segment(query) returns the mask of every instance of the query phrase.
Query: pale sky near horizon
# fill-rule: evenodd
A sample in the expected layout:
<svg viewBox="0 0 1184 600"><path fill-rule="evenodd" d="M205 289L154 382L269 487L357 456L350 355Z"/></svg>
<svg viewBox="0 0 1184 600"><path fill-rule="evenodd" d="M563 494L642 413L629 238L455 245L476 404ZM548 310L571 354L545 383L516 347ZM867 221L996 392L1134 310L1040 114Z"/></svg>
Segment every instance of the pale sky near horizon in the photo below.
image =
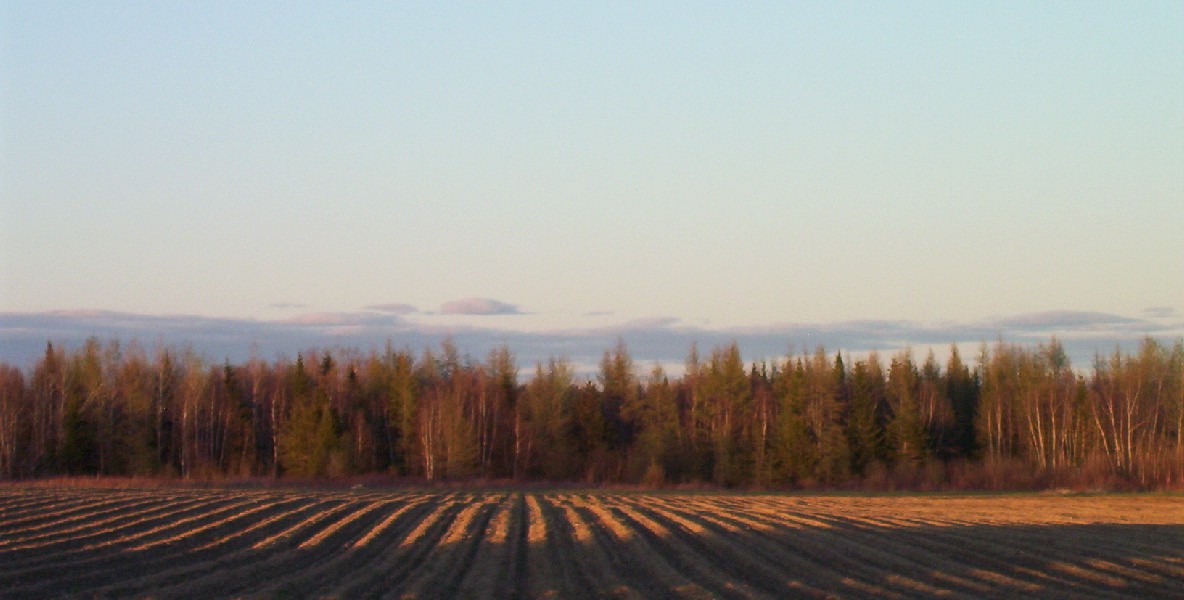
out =
<svg viewBox="0 0 1184 600"><path fill-rule="evenodd" d="M1150 308L1184 310L1184 2L632 3L493 3L460 6L437 3L143 2L3 2L0 12L0 313L93 309L145 314L274 319L312 312L350 313L378 305L411 304L421 318L541 329L669 317L704 328L871 319L962 320L1061 310L1137 315ZM473 297L497 301L465 312L522 312L518 315L447 317L447 303Z"/></svg>

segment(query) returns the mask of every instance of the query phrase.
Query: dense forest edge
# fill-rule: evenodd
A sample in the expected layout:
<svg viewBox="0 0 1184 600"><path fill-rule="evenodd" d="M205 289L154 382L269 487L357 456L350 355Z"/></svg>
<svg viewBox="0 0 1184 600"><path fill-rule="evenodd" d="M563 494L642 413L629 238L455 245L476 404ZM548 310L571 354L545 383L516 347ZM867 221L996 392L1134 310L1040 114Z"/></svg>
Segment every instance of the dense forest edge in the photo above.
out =
<svg viewBox="0 0 1184 600"><path fill-rule="evenodd" d="M579 378L568 361L552 358L524 377L508 347L493 350L483 361L461 355L451 341L418 354L400 349L308 351L291 359L212 364L192 352L163 347L149 354L139 344L91 339L78 349L66 350L49 345L29 371L0 362L0 478L12 480L68 476L93 476L198 480L274 477L289 481L376 476L423 482L500 482L764 489L970 490L1057 489L1110 490L1184 490L1184 340L1169 346L1147 337L1135 352L1098 356L1089 370L1073 369L1058 340L1032 348L1001 342L982 346L972 366L953 345L944 367L929 353L923 362L904 349L884 361L876 352L859 359L821 349L780 360L745 364L736 343L702 354L692 345L681 377L671 377L658 365L642 376L623 341L604 354L595 379Z"/></svg>

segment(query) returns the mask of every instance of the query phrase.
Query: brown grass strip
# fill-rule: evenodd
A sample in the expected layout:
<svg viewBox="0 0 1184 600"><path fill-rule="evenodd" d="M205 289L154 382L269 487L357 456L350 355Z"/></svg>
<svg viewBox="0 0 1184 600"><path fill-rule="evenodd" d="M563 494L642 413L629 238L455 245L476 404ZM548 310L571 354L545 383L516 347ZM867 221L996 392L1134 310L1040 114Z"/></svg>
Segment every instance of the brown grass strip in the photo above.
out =
<svg viewBox="0 0 1184 600"><path fill-rule="evenodd" d="M498 502L500 497L486 498L468 504L455 519L444 536L439 542L440 546L462 542L471 536L469 530L472 524L488 505Z"/></svg>
<svg viewBox="0 0 1184 600"><path fill-rule="evenodd" d="M548 535L547 525L537 498L534 494L528 494L525 499L527 507L528 517L528 525L527 540L532 545L540 545L545 543Z"/></svg>
<svg viewBox="0 0 1184 600"><path fill-rule="evenodd" d="M545 548L539 560L547 560L552 579L532 578L529 588L533 597L563 597L587 595L591 590L603 595L635 600L648 597L623 579L619 572L628 572L628 567L620 563L619 555L612 553L623 549L600 543L592 528L570 503L575 498L569 495L557 496L541 496L538 503L546 524L547 539Z"/></svg>
<svg viewBox="0 0 1184 600"><path fill-rule="evenodd" d="M871 547L883 545L885 539L903 536L902 543L893 543L894 554L919 564L934 562L942 567L927 573L920 571L916 573L973 590L974 586L966 575L996 586L1005 581L1015 585L1018 576L1027 580L1022 589L1031 592L1046 584L1055 589L1069 589L1087 587L1079 578L1058 573L1044 567L1050 559L1045 557L1047 551L1038 545L1022 544L1018 546L1012 543L1000 548L997 539L984 540L997 548L972 551L968 549L968 542L979 537L975 527L954 529L940 525L907 529L878 527L868 522L869 518L822 513L816 516L849 533L845 537L854 540L866 539L865 544ZM865 512L868 499L845 499L835 508L860 513ZM916 579L911 577L908 581L891 580L896 584L916 588ZM1094 596L1107 596L1107 590L1089 587ZM981 569L984 562L997 564L994 572ZM981 566L976 569L967 569L967 561ZM962 561L950 561L950 556L963 556ZM1000 532L1016 530L1004 525ZM947 542L940 541L949 535L956 535ZM883 505L880 511L892 510ZM889 499L878 499L882 505ZM961 572L963 577L952 573Z"/></svg>
<svg viewBox="0 0 1184 600"><path fill-rule="evenodd" d="M375 572L375 565L392 552L400 537L434 508L433 503L422 497L412 498L397 498L390 501L405 503L393 512L401 516L384 529L384 534L361 546L346 543L340 547L330 544L307 550L293 550L287 564L295 560L309 566L294 569L277 564L276 569L294 573L249 589L243 587L242 594L258 597L354 597L360 594L348 594L334 588L342 584L355 585L366 581L365 575ZM342 536L359 539L375 528L374 521L385 520L390 517L381 510L374 515L374 519L361 521L355 527L356 531L342 531Z"/></svg>
<svg viewBox="0 0 1184 600"><path fill-rule="evenodd" d="M1154 572L1159 574L1163 585L1169 587L1175 587L1184 591L1184 566L1177 562L1166 561L1159 557L1152 555L1145 556L1132 556L1123 558L1134 568L1144 572Z"/></svg>
<svg viewBox="0 0 1184 600"><path fill-rule="evenodd" d="M127 551L142 551L168 544L174 544L201 534L202 533L223 526L227 523L233 522L267 510L281 503L283 500L261 501L255 506L231 514L222 519L212 521L200 526L184 529L174 536L163 538L128 548ZM239 506L232 506L222 512L236 509Z"/></svg>
<svg viewBox="0 0 1184 600"><path fill-rule="evenodd" d="M485 534L484 540L496 545L503 545L508 543L514 511L515 501L521 497L517 495L508 495L501 503L497 511L490 521Z"/></svg>
<svg viewBox="0 0 1184 600"><path fill-rule="evenodd" d="M968 535L973 535L974 529L951 527L937 520L934 524L903 527L883 524L882 520L875 517L848 517L827 515L823 517L845 531L850 531L853 538L867 539L870 545L886 538L897 540L892 546L902 556L922 563L931 562L938 568L928 574L936 579L973 589L976 581L995 586L1005 584L1028 593L1034 593L1048 586L1052 589L1076 586L1076 581L1059 577L1039 569L1027 569L1016 563L1014 555L1004 559L998 557L995 550L987 548L972 548ZM969 564L978 565L968 569Z"/></svg>
<svg viewBox="0 0 1184 600"><path fill-rule="evenodd" d="M433 550L459 512L465 507L469 497L454 493L446 496L428 499L421 506L429 512L424 516L414 515L415 520L392 536L391 545L379 556L379 560L368 565L365 577L359 577L333 589L329 595L342 598L365 597L375 597L398 586L404 585L431 556Z"/></svg>
<svg viewBox="0 0 1184 600"><path fill-rule="evenodd" d="M329 503L333 500L321 499L305 496L297 496L296 501L310 502L267 517L243 529L235 531L196 548L195 551L202 551L212 548L225 545L237 539L245 537L257 531L265 529L272 524L303 511L314 509L320 505Z"/></svg>
<svg viewBox="0 0 1184 600"><path fill-rule="evenodd" d="M76 505L80 502L93 501L93 496L80 496L76 494L66 494L35 492L24 494L8 496L4 507L0 509L0 519L7 523L19 522L27 518L50 514L64 506ZM107 498L100 497L100 501Z"/></svg>
<svg viewBox="0 0 1184 600"><path fill-rule="evenodd" d="M329 534L316 540L316 543L276 548L263 555L263 559L233 570L234 584L214 589L210 580L201 586L192 586L186 589L187 594L205 595L212 593L258 597L285 597L318 595L316 590L328 587L335 578L357 573L373 553L351 549L351 543L387 516L383 508L392 503L404 501L401 497L380 496L377 500L370 496L360 501L371 501L360 508L343 513L328 526Z"/></svg>
<svg viewBox="0 0 1184 600"><path fill-rule="evenodd" d="M727 565L718 564L719 554L701 539L708 530L702 525L668 512L662 514L649 505L654 501L648 498L630 499L619 498L604 499L607 506L611 506L633 525L638 528L650 547L656 550L673 567L680 571L690 580L723 593L748 598L783 595L789 592L782 577L775 583L765 582L766 591L758 591L750 582L751 574L727 573Z"/></svg>
<svg viewBox="0 0 1184 600"><path fill-rule="evenodd" d="M442 502L439 508L418 524L399 544L399 549L406 549L417 545L438 522L444 519L447 514L446 509L458 502L450 499Z"/></svg>
<svg viewBox="0 0 1184 600"><path fill-rule="evenodd" d="M760 585L772 594L781 596L791 593L797 596L826 598L832 594L807 581L807 577L813 579L836 580L833 570L824 565L814 563L805 569L799 560L786 561L784 557L772 564L760 558L768 554L766 548L757 540L742 535L738 527L713 528L708 526L719 521L707 520L708 516L691 511L682 512L666 498L653 496L629 499L630 505L636 510L646 512L667 523L681 543L696 549L711 567L725 572L727 576L736 579L746 579Z"/></svg>
<svg viewBox="0 0 1184 600"><path fill-rule="evenodd" d="M64 585L71 581L103 579L105 573L126 570L132 565L152 563L158 554L146 555L131 553L115 547L129 539L138 538L176 526L184 527L185 523L178 524L176 520L171 524L154 528L148 531L134 531L122 537L113 536L89 547L73 547L69 552L47 553L41 561L26 562L14 569L7 571L0 577L0 585L16 590L23 584L31 583L35 586L20 595L37 596L57 595L57 592L31 591L50 589L55 585ZM216 509L214 513L235 509L234 504ZM193 518L200 518L204 513L200 513ZM175 518L177 513L167 515ZM153 519L152 522L158 522L162 519Z"/></svg>
<svg viewBox="0 0 1184 600"><path fill-rule="evenodd" d="M367 546L389 529L389 527L410 510L417 507L426 501L426 498L416 498L405 503L400 506L380 522L369 530L360 538L349 545L353 549L361 548Z"/></svg>
<svg viewBox="0 0 1184 600"><path fill-rule="evenodd" d="M116 513L122 514L129 510L155 503L159 503L159 499L150 498L122 498L89 504L74 504L71 508L43 515L23 521L23 527L15 528L0 532L0 550L8 545L35 539L36 535L44 533L48 530L58 530L64 526L81 522L93 524L95 520Z"/></svg>
<svg viewBox="0 0 1184 600"><path fill-rule="evenodd" d="M252 548L256 550L264 549L279 544L315 527L317 524L349 509L353 504L350 500L338 497L334 497L329 500L336 503L285 529L284 530L254 544Z"/></svg>
<svg viewBox="0 0 1184 600"><path fill-rule="evenodd" d="M595 538L591 529L583 518L576 513L575 508L568 504L557 505L564 514L564 520L569 526L575 541L581 544L591 544L595 543Z"/></svg>
<svg viewBox="0 0 1184 600"><path fill-rule="evenodd" d="M720 538L735 541L738 556L767 565L771 569L791 569L811 581L811 585L824 585L814 580L819 577L827 579L829 588L850 588L863 597L902 598L901 594L869 582L881 580L881 572L869 569L867 564L846 554L835 551L826 543L805 544L814 538L808 529L801 529L801 533L789 532L746 518L734 511L722 512L717 506L705 511L700 503L693 507L694 515L716 531ZM855 579L856 575L862 576L865 580Z"/></svg>
<svg viewBox="0 0 1184 600"><path fill-rule="evenodd" d="M223 500L218 498L212 499L185 499L178 502L170 502L166 499L149 508L119 514L95 521L86 522L73 527L59 529L29 538L21 542L5 548L5 551L15 550L40 549L55 545L67 544L72 551L92 547L79 544L82 540L114 536L126 530L148 523L156 522L179 513L186 513Z"/></svg>
<svg viewBox="0 0 1184 600"><path fill-rule="evenodd" d="M1002 580L998 577L991 577L987 582L968 572L964 565L966 559L982 562L985 556L964 553L959 545L942 543L937 533L942 527L900 527L878 523L865 517L848 518L826 517L837 531L850 532L847 536L854 540L866 540L867 547L888 547L901 559L920 566L914 573L918 577L928 578L934 585L911 577L889 579L894 583L929 595L949 589L935 585L951 586L951 593L958 593L959 589L975 595L981 595L988 592ZM1036 584L1022 586L1028 592L1036 592Z"/></svg>
<svg viewBox="0 0 1184 600"><path fill-rule="evenodd" d="M395 500L392 499L382 499L370 503L336 521L299 545L298 548L303 549L307 549L316 546L343 528L381 507L389 504Z"/></svg>
<svg viewBox="0 0 1184 600"><path fill-rule="evenodd" d="M285 495L281 503L300 503L294 507L287 507L247 528L232 532L190 551L177 554L173 560L164 562L138 577L107 582L101 587L88 586L96 596L123 597L146 593L167 597L197 597L214 593L196 594L188 591L200 589L200 582L215 582L208 590L227 590L226 581L239 581L232 575L240 569L250 566L270 555L253 549L250 534L257 532L265 533L270 529L284 527L283 521L301 518L301 513L317 510L319 506L336 500L327 498L292 495Z"/></svg>
<svg viewBox="0 0 1184 600"><path fill-rule="evenodd" d="M1184 597L1184 504L1176 497L811 497L654 494L467 496L420 496L392 509L392 496L311 495L191 490L79 491L0 496L0 597L106 596L374 596L386 591L414 596L455 595L577 597L591 594L642 597L690 594L735 597L762 595L884 597L976 596Z"/></svg>
<svg viewBox="0 0 1184 600"><path fill-rule="evenodd" d="M485 496L473 499L460 511L432 549L428 568L419 570L402 590L397 587L384 594L384 598L452 597L457 587L464 579L473 565L473 557L480 546L494 510L505 496Z"/></svg>
<svg viewBox="0 0 1184 600"><path fill-rule="evenodd" d="M914 547L927 547L937 556L961 557L963 562L972 562L979 565L994 564L994 575L985 580L995 584L1008 572L1027 577L1034 581L1048 582L1052 588L1070 588L1086 586L1079 574L1062 569L1049 569L1047 565L1058 560L1054 557L1063 556L1063 547L1073 548L1075 552L1093 553L1088 542L1058 538L1058 543L1050 544L1046 536L1034 536L1029 530L1042 529L1052 536L1058 525L1021 526L1006 524L993 526L988 532L984 526L970 526L952 527L942 525L905 530ZM1096 595L1106 595L1107 591L1103 589L1090 592ZM1008 534L1006 541L999 539L1000 534ZM972 576L981 575L981 570L968 574ZM1092 572L1084 567L1077 567L1083 571ZM1105 545L1106 540L1097 540ZM1100 574L1103 579L1109 576Z"/></svg>
<svg viewBox="0 0 1184 600"><path fill-rule="evenodd" d="M152 536L159 533L184 528L187 524L200 521L221 515L227 512L236 511L249 504L251 500L238 499L229 505L217 508L212 511L203 511L198 514L173 520L168 523L142 531L133 532L120 538L94 543L84 546L82 550L92 550L122 544ZM203 507L215 504L219 501L217 500L203 504Z"/></svg>
<svg viewBox="0 0 1184 600"><path fill-rule="evenodd" d="M705 525L664 507L663 501L655 497L625 498L613 503L616 509L647 532L652 545L656 548L665 547L671 562L707 581L715 588L749 597L755 597L767 594L778 598L788 594L826 598L828 593L811 585L800 577L796 578L786 571L784 563L776 568L751 558L750 539L743 547L732 544L728 538L716 535ZM821 574L817 568L809 572L815 579Z"/></svg>
<svg viewBox="0 0 1184 600"><path fill-rule="evenodd" d="M474 553L466 575L455 590L454 595L461 597L515 597L525 590L525 573L516 567L522 566L515 560L523 550L519 547L524 537L523 533L525 510L521 510L523 500L521 494L511 494L496 506Z"/></svg>
<svg viewBox="0 0 1184 600"><path fill-rule="evenodd" d="M1111 576L1081 567L1082 566L1062 561L1054 561L1047 564L1046 568L1065 573L1073 577L1093 582L1102 586L1110 588L1122 588L1126 586L1126 581L1121 578Z"/></svg>
<svg viewBox="0 0 1184 600"><path fill-rule="evenodd" d="M41 515L35 520L38 524L35 530L29 530L29 535L15 535L0 541L0 547L67 534L71 534L92 529L133 516L148 513L155 509L163 509L173 504L172 498L148 498L95 514L92 518L74 519L60 522L53 520L52 515ZM41 526L41 520L50 519L49 523L45 526Z"/></svg>
<svg viewBox="0 0 1184 600"><path fill-rule="evenodd" d="M794 510L780 510L776 498L754 497L746 505L738 500L729 501L733 506L729 516L743 511L749 518L776 523L787 522L796 523L799 527L791 533L773 534L783 540L810 544L803 547L803 551L837 550L838 555L831 555L831 560L844 562L851 568L863 569L865 584L871 581L877 586L886 584L908 595L922 594L928 596L957 597L981 589L981 584L964 578L949 579L949 574L931 567L929 563L939 557L911 552L909 548L883 538L869 539L857 529L852 530L849 523L828 515L823 511L817 511L812 515L802 515L795 502ZM942 581L956 585L965 591L933 585ZM932 584L920 578L932 578Z"/></svg>
<svg viewBox="0 0 1184 600"><path fill-rule="evenodd" d="M71 562L72 568L65 570L51 565L40 574L32 577L39 584L23 590L22 595L37 596L57 595L59 591L82 590L102 596L97 590L110 585L125 586L124 592L117 595L128 595L126 586L135 582L153 579L157 582L164 581L172 572L197 570L209 553L198 552L182 544L175 544L168 547L158 547L147 553L122 551L101 553L77 559ZM233 528L241 518L252 516L240 513L229 519L221 519L216 528L222 530ZM186 538L193 541L211 529ZM281 499L278 503L288 503L294 500L290 497ZM159 584L140 589L155 590ZM264 499L256 496L256 501Z"/></svg>
<svg viewBox="0 0 1184 600"><path fill-rule="evenodd" d="M113 505L126 505L130 502L141 504L152 500L139 495L121 495L117 497L75 497L56 499L17 511L8 511L0 512L0 534L15 534L34 530L59 523L75 515L93 514Z"/></svg>
<svg viewBox="0 0 1184 600"><path fill-rule="evenodd" d="M1093 569L1113 574L1126 579L1140 582L1146 584L1160 584L1164 582L1164 577L1151 572L1135 569L1116 563L1112 561L1098 558L1090 558L1083 561L1083 564Z"/></svg>
<svg viewBox="0 0 1184 600"><path fill-rule="evenodd" d="M631 565L629 571L635 583L639 581L637 577L643 577L648 580L648 585L657 589L664 589L665 593L672 593L693 598L711 598L716 596L685 575L660 552L603 504L604 499L598 497L573 500L575 505L594 517L596 525L609 537L608 551L618 552L621 559L629 561Z"/></svg>

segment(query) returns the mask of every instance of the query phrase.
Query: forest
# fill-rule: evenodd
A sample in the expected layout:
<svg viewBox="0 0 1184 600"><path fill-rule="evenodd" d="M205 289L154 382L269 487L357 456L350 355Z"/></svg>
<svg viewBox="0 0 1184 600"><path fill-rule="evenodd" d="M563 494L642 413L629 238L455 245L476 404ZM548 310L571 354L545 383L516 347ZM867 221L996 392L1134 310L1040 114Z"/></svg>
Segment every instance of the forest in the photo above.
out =
<svg viewBox="0 0 1184 600"><path fill-rule="evenodd" d="M920 362L906 349L884 358L873 352L859 358L820 349L773 361L746 363L735 343L702 354L692 345L680 377L638 367L623 341L604 353L596 377L579 377L570 363L555 357L524 372L506 346L479 360L461 354L450 340L417 354L408 349L307 351L289 359L212 363L190 351L162 348L149 353L138 344L94 339L71 351L50 344L29 370L0 363L0 478L15 479L70 475L202 478L247 477L313 478L381 474L426 481L500 481L661 486L698 485L741 488L994 489L1068 488L1179 489L1184 478L1184 341L1169 346L1147 337L1134 352L1097 356L1090 369L1073 368L1056 338L1034 348L998 342L967 362L953 345L944 367L930 354Z"/></svg>

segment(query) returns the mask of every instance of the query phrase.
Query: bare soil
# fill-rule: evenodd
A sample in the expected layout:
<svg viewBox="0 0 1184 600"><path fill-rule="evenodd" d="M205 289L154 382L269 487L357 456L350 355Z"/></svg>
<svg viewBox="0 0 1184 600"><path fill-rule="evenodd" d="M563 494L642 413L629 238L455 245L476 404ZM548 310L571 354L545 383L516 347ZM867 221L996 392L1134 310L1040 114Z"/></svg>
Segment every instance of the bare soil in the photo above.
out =
<svg viewBox="0 0 1184 600"><path fill-rule="evenodd" d="M535 489L266 489L169 487L101 488L6 485L0 488L0 597L265 598L275 597L400 598L677 598L985 598L1184 598L1184 497L1169 495L1055 495L824 496L615 491L551 491Z"/></svg>

